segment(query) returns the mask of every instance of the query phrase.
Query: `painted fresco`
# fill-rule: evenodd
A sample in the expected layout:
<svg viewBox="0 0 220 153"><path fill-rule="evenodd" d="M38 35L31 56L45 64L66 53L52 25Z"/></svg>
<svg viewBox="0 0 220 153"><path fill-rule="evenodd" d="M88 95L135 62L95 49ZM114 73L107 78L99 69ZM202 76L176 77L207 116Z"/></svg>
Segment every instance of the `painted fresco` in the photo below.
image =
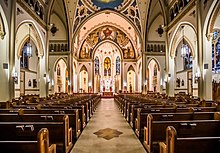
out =
<svg viewBox="0 0 220 153"><path fill-rule="evenodd" d="M118 5L122 5L120 4L125 0L91 0L93 4L100 8L101 9L115 9L113 8L120 6Z"/></svg>
<svg viewBox="0 0 220 153"><path fill-rule="evenodd" d="M83 59L91 59L92 52L95 47L101 42L104 40L110 40L118 44L123 52L123 55L124 59L134 59L135 57L135 51L133 46L127 35L122 31L114 27L110 26L105 26L96 29L88 35L86 39L82 45L80 52L80 58Z"/></svg>

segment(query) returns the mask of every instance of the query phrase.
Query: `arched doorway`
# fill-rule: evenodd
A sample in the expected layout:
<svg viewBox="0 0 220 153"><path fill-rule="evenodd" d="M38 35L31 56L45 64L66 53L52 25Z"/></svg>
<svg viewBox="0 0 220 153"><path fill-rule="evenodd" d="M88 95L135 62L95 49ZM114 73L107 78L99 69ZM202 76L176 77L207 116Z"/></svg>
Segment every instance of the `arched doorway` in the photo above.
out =
<svg viewBox="0 0 220 153"><path fill-rule="evenodd" d="M54 78L55 81L54 86L54 91L55 93L66 92L68 91L68 72L66 64L64 60L62 59L60 59L57 63L55 67Z"/></svg>
<svg viewBox="0 0 220 153"><path fill-rule="evenodd" d="M160 71L159 66L155 59L152 59L149 63L147 69L147 87L149 91L160 92Z"/></svg>
<svg viewBox="0 0 220 153"><path fill-rule="evenodd" d="M136 86L135 82L136 76L135 78L136 73L135 75L135 71L133 67L134 66L130 66L128 69L127 74L127 92L132 93L136 92L135 91L135 86L136 88L135 84Z"/></svg>
<svg viewBox="0 0 220 153"><path fill-rule="evenodd" d="M79 86L79 92L84 93L86 92L87 94L89 90L88 87L89 87L88 84L88 72L86 67L84 66L83 66L80 71L79 78L80 83Z"/></svg>

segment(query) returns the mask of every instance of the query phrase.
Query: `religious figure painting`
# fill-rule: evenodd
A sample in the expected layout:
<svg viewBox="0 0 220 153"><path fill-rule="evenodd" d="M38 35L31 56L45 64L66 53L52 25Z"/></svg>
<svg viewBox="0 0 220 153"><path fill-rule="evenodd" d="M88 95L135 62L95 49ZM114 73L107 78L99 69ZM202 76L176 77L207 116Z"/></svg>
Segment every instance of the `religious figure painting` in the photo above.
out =
<svg viewBox="0 0 220 153"><path fill-rule="evenodd" d="M134 50L132 46L128 46L125 48L123 48L123 54L125 59L133 59L135 57Z"/></svg>

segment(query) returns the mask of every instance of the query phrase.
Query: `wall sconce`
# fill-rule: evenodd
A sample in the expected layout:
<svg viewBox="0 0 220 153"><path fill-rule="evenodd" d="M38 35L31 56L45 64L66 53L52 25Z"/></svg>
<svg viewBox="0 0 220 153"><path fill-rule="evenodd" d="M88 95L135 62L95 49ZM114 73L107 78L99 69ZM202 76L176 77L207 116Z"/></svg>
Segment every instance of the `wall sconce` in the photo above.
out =
<svg viewBox="0 0 220 153"><path fill-rule="evenodd" d="M14 81L15 84L18 84L18 73L16 71L12 73L12 77Z"/></svg>
<svg viewBox="0 0 220 153"><path fill-rule="evenodd" d="M196 72L195 75L194 79L196 84L197 82L198 84L198 81L200 77L200 73L198 72Z"/></svg>

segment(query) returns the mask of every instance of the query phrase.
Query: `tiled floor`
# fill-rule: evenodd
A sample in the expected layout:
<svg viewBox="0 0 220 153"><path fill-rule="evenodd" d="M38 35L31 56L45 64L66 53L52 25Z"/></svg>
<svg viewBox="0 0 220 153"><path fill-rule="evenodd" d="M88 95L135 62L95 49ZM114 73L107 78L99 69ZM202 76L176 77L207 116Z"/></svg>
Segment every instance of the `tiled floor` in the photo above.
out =
<svg viewBox="0 0 220 153"><path fill-rule="evenodd" d="M102 100L95 113L83 131L80 137L76 143L71 153L147 153L138 139L135 135L131 128L122 115L117 106L114 102L113 98L111 99L102 99Z"/></svg>

